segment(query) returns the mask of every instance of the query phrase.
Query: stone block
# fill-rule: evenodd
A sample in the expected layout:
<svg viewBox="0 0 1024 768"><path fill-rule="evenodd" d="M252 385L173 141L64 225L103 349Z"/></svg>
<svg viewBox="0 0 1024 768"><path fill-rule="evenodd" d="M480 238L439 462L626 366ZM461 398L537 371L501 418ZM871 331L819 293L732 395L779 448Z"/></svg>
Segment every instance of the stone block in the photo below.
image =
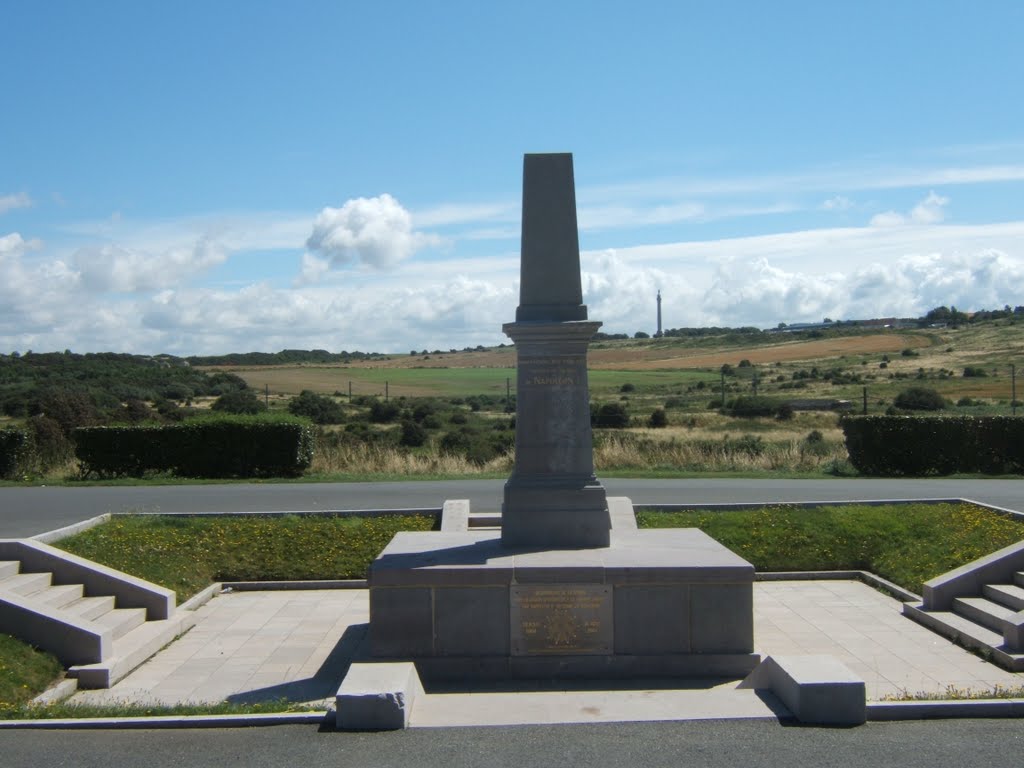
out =
<svg viewBox="0 0 1024 768"><path fill-rule="evenodd" d="M336 730L396 730L408 727L409 721L416 698L424 693L414 664L410 662L352 663L336 695Z"/></svg>
<svg viewBox="0 0 1024 768"><path fill-rule="evenodd" d="M691 653L749 653L753 651L753 584L695 584L690 589L690 623Z"/></svg>
<svg viewBox="0 0 1024 768"><path fill-rule="evenodd" d="M500 656L509 654L509 590L505 587L436 588L434 592L435 653L444 656Z"/></svg>
<svg viewBox="0 0 1024 768"><path fill-rule="evenodd" d="M370 645L372 655L379 657L411 657L434 654L432 590L424 587L412 588L385 588L370 589Z"/></svg>
<svg viewBox="0 0 1024 768"><path fill-rule="evenodd" d="M646 585L642 586L620 586L615 589L614 646L617 654L662 654L690 652L689 588L685 586Z"/></svg>
<svg viewBox="0 0 1024 768"><path fill-rule="evenodd" d="M863 724L866 720L866 700L865 683L833 656L785 656L767 657L738 687L770 691L781 700L798 721L809 724L850 726Z"/></svg>

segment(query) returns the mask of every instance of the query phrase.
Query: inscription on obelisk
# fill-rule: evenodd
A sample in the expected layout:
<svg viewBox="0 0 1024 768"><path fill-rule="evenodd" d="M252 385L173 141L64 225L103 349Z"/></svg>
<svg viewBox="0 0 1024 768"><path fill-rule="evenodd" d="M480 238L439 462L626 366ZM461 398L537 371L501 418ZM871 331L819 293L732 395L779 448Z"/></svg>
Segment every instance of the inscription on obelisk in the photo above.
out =
<svg viewBox="0 0 1024 768"><path fill-rule="evenodd" d="M589 321L582 297L572 155L566 154L529 154L524 157L520 295L515 322L503 325L504 332L515 342L517 353L516 453L514 471L505 485L502 522L502 542L507 546L553 549L607 547L610 539L610 522L605 491L594 474L587 374L587 346L601 322Z"/></svg>

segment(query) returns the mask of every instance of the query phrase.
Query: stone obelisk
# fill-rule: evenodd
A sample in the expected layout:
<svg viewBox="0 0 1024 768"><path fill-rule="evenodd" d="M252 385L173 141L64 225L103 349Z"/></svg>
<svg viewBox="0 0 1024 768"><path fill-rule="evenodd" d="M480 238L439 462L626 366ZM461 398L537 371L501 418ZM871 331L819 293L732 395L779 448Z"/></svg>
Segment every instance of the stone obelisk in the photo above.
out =
<svg viewBox="0 0 1024 768"><path fill-rule="evenodd" d="M504 332L514 341L517 351L516 453L514 469L505 486L502 513L502 542L504 546L567 549L608 547L611 526L605 490L594 474L587 371L587 351L590 340L602 323L588 320L582 296L572 154L556 154L527 154L524 158L521 250L520 300L515 322L503 325Z"/></svg>

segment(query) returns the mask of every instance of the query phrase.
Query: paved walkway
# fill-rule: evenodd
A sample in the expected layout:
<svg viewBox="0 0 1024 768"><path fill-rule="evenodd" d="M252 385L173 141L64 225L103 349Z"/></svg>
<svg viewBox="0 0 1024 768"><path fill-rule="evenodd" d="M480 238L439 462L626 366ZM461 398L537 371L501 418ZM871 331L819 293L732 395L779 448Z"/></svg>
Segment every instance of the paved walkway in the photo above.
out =
<svg viewBox="0 0 1024 768"><path fill-rule="evenodd" d="M198 625L109 690L77 692L71 702L128 702L161 703L288 700L329 705L367 626L369 594L364 590L241 592L217 596L197 611ZM996 686L1021 686L1024 678L987 663L900 615L901 603L855 581L757 582L754 587L755 647L762 655L831 654L865 679L869 701L904 692L944 693L948 688L983 691ZM686 690L654 690L463 694L431 694L418 701L412 724L422 726L677 719L681 717L773 717L772 703L735 689L734 683L697 683Z"/></svg>

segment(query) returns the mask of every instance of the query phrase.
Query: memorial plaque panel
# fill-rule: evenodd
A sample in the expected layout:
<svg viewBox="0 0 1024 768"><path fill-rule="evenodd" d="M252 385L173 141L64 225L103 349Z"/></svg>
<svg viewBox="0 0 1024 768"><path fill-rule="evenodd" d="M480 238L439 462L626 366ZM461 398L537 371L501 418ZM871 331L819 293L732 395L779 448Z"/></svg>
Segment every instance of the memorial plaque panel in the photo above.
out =
<svg viewBox="0 0 1024 768"><path fill-rule="evenodd" d="M569 583L570 584L514 585L510 587L510 612L511 654L516 655L558 655L611 654L613 646L613 618L612 587L604 585Z"/></svg>

